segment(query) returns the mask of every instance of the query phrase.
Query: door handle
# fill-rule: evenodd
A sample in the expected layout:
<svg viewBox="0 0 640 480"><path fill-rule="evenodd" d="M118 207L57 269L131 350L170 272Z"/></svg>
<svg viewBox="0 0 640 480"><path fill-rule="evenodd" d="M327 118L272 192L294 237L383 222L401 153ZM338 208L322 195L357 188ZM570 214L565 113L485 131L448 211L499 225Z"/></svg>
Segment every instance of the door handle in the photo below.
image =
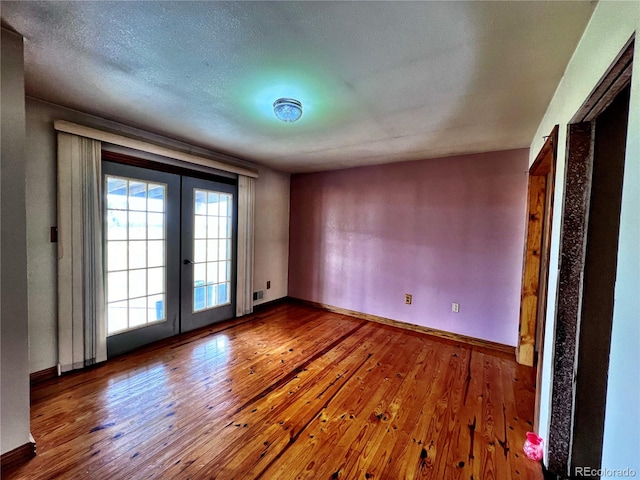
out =
<svg viewBox="0 0 640 480"><path fill-rule="evenodd" d="M188 259L184 259L183 262L184 265L192 264L196 263L193 261Z"/></svg>

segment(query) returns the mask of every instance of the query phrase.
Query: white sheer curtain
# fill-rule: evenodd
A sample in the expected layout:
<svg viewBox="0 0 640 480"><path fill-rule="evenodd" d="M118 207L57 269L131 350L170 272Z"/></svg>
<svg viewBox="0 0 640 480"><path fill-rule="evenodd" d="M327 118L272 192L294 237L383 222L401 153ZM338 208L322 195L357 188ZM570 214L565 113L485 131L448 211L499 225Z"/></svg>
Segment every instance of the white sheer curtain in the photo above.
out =
<svg viewBox="0 0 640 480"><path fill-rule="evenodd" d="M238 239L237 274L236 316L241 316L249 314L253 312L253 269L254 247L254 214L255 192L255 179L244 175L239 175L238 180L238 229L237 233Z"/></svg>
<svg viewBox="0 0 640 480"><path fill-rule="evenodd" d="M101 170L101 143L95 140L58 131L58 345L60 371L65 372L106 360L106 336L102 241Z"/></svg>

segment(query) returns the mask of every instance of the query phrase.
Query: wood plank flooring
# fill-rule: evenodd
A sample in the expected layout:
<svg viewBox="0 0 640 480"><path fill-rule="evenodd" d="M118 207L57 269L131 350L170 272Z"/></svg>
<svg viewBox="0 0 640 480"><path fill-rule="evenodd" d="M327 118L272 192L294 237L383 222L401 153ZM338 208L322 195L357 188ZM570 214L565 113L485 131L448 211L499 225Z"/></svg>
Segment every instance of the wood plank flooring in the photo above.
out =
<svg viewBox="0 0 640 480"><path fill-rule="evenodd" d="M3 478L30 479L269 479L500 479L543 479L540 465L527 459L521 451L526 431L531 429L534 405L534 370L517 365L511 356L287 302L251 316L210 327L110 361L100 367L39 384L32 389L31 428L37 444L37 457L17 470L3 472Z"/></svg>

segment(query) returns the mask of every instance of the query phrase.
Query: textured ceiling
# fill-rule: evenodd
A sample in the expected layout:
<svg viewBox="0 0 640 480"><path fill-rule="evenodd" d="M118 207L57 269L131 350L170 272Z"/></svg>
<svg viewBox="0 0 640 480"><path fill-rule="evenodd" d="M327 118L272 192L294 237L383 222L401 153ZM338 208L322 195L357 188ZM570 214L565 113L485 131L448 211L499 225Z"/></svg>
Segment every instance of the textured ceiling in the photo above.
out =
<svg viewBox="0 0 640 480"><path fill-rule="evenodd" d="M25 36L26 88L28 95L293 173L528 146L593 9L593 2L158 2L1 2L2 22ZM270 109L275 98L292 96L303 102L304 116L295 124L280 123Z"/></svg>

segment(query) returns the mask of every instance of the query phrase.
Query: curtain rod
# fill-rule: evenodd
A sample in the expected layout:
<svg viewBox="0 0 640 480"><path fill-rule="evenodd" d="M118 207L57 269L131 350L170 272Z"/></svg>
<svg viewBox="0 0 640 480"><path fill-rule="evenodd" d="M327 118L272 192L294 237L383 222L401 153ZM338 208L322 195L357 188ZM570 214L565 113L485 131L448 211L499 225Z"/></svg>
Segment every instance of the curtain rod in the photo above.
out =
<svg viewBox="0 0 640 480"><path fill-rule="evenodd" d="M227 172L254 178L259 178L258 170L246 167L238 166L212 159L179 151L174 149L135 139L118 134L108 132L62 120L54 120L54 126L55 130L67 133L121 146L145 152L159 155L203 166L210 167Z"/></svg>

